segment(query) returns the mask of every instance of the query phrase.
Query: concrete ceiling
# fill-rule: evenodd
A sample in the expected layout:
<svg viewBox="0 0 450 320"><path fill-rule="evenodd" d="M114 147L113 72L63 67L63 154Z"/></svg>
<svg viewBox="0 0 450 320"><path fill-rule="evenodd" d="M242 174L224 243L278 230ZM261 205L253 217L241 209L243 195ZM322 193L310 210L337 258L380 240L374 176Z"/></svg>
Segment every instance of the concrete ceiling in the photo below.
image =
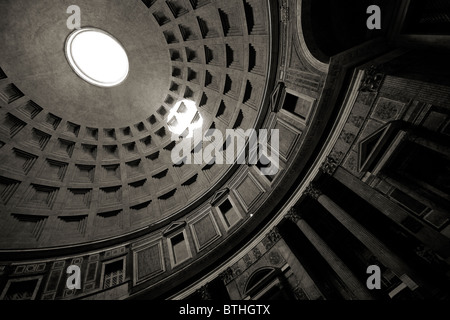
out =
<svg viewBox="0 0 450 320"><path fill-rule="evenodd" d="M139 122L153 114L163 104L166 92L170 84L171 63L166 41L157 23L145 6L137 1L80 0L75 1L58 1L52 0L34 1L20 0L18 1L1 1L0 6L0 40L2 44L0 51L0 59L3 69L20 89L32 98L37 103L53 114L66 117L73 122L95 127L121 127ZM99 88L86 83L75 74L67 63L64 51L64 44L67 37L72 31L66 27L66 21L70 15L66 13L67 6L76 3L81 9L81 17L82 27L91 26L105 30L117 38L124 46L129 56L130 64L129 78L121 85L113 88Z"/></svg>
<svg viewBox="0 0 450 320"><path fill-rule="evenodd" d="M269 9L252 1L205 0L199 1L177 0L170 1L52 0L5 0L0 2L0 76L0 127L0 181L7 195L0 207L4 246L14 248L44 247L87 242L129 233L188 211L189 206L217 186L230 166L226 165L194 165L174 166L170 156L171 140L167 125L168 112L178 100L186 98L195 101L204 120L203 129L253 128L257 122L266 88L270 59ZM77 76L66 61L63 45L72 31L67 28L67 8L72 5L80 6L82 27L95 27L105 30L120 41L129 55L130 73L125 82L114 88L100 88L89 84ZM42 220L46 223L38 234L26 227L29 220L38 225ZM66 228L78 223L83 231L68 237Z"/></svg>

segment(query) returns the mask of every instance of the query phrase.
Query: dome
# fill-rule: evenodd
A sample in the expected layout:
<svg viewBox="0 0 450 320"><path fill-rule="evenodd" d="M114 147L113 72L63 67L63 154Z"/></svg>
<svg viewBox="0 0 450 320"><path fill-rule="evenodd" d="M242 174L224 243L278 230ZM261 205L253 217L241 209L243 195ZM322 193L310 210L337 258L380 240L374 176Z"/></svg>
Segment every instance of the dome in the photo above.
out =
<svg viewBox="0 0 450 320"><path fill-rule="evenodd" d="M73 31L65 26L70 14L61 14L60 6L50 1L26 5L19 2L5 5L3 35L16 39L1 51L2 69L24 96L17 103L25 101L18 109L31 113L29 119L34 122L14 137L25 144L10 151L3 166L20 175L31 177L25 193L17 192L25 197L12 198L8 203L10 218L34 215L34 210L39 208L39 218L45 217L47 227L51 223L58 231L46 240L29 238L12 231L9 236L21 238L13 242L19 248L76 244L131 233L148 226L163 225L188 211L190 206L217 189L230 167L229 163L211 166L202 162L191 165L175 165L170 157L175 144L170 125L181 101L190 101L196 110L187 125L192 121L198 109L202 132L212 128L225 132L227 128L253 129L261 115L260 106L264 101L263 91L269 86L270 43L267 7L252 36L244 34L244 15L237 20L231 17L230 5L205 2L190 4L179 1L147 4L137 1L112 4L106 0L97 2L83 1L77 3L81 11L81 29ZM14 11L22 10L35 28L15 23ZM70 233L74 220L83 225L81 232ZM224 28L221 22L241 23ZM90 66L93 77L81 70ZM182 123L189 117L183 114L178 120ZM32 161L24 169L21 160ZM34 15L37 11L45 11L44 17ZM119 50L115 62L113 51ZM121 60L126 65L118 67Z"/></svg>

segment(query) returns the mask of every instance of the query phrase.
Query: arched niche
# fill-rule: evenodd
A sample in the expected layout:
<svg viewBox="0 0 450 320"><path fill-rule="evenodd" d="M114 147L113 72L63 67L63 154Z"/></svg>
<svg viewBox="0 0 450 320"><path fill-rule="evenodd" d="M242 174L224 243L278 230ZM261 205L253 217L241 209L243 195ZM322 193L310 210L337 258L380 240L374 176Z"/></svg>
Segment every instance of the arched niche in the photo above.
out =
<svg viewBox="0 0 450 320"><path fill-rule="evenodd" d="M249 297L253 300L289 300L293 299L293 294L281 269L272 267L264 267L256 270L249 278L244 288L244 296Z"/></svg>

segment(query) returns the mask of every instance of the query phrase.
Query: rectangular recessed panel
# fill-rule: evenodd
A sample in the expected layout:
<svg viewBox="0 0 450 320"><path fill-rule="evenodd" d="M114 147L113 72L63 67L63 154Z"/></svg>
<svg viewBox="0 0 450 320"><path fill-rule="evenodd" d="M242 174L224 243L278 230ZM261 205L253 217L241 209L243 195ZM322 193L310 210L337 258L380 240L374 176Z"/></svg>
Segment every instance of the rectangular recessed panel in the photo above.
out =
<svg viewBox="0 0 450 320"><path fill-rule="evenodd" d="M129 188L130 196L131 200L135 200L146 197L150 196L149 185L147 179L143 179L129 184ZM135 210L141 210L139 209L141 208L137 209Z"/></svg>
<svg viewBox="0 0 450 320"><path fill-rule="evenodd" d="M211 0L190 0L190 2L193 8L196 9L200 7L204 6L211 3Z"/></svg>
<svg viewBox="0 0 450 320"><path fill-rule="evenodd" d="M432 211L430 212L424 216L424 220L431 224L435 228L439 229L445 226L448 222L449 221L448 214L443 212L436 211Z"/></svg>
<svg viewBox="0 0 450 320"><path fill-rule="evenodd" d="M249 47L249 66L248 71L254 73L261 75L265 75L264 74L266 68L265 63L266 65L266 52L264 47L258 45L250 44Z"/></svg>
<svg viewBox="0 0 450 320"><path fill-rule="evenodd" d="M135 142L131 142L131 143L124 144L123 147L124 152L125 156L130 157L128 156L138 155L139 153Z"/></svg>
<svg viewBox="0 0 450 320"><path fill-rule="evenodd" d="M301 133L287 124L279 120L276 125L275 129L279 130L279 152L282 157L287 160L291 154L296 143Z"/></svg>
<svg viewBox="0 0 450 320"><path fill-rule="evenodd" d="M165 127L163 127L161 128L155 132L157 136L161 137L159 138L163 138L165 137L167 133L166 132Z"/></svg>
<svg viewBox="0 0 450 320"><path fill-rule="evenodd" d="M156 0L142 0L142 1L147 7L148 8L149 8L158 1Z"/></svg>
<svg viewBox="0 0 450 320"><path fill-rule="evenodd" d="M189 82L194 82L192 83L200 84L200 79L199 73L196 69L189 67L188 68L188 74L187 78Z"/></svg>
<svg viewBox="0 0 450 320"><path fill-rule="evenodd" d="M46 287L45 292L53 292L57 290L59 282L63 273L63 271L62 269L58 269L56 270L52 270L50 273Z"/></svg>
<svg viewBox="0 0 450 320"><path fill-rule="evenodd" d="M160 26L162 26L170 22L170 18L168 17L164 11L156 11L158 12L154 12L153 15L156 20Z"/></svg>
<svg viewBox="0 0 450 320"><path fill-rule="evenodd" d="M267 34L267 25L266 21L268 21L267 16L266 9L265 11L266 5L263 0L244 0L244 9L246 17L248 30L248 35L262 35Z"/></svg>
<svg viewBox="0 0 450 320"><path fill-rule="evenodd" d="M15 180L0 176L0 200L1 200L3 204L7 204L8 202L14 194L20 184L20 181Z"/></svg>
<svg viewBox="0 0 450 320"><path fill-rule="evenodd" d="M181 68L174 66L172 68L172 76L180 79L183 79L183 72Z"/></svg>
<svg viewBox="0 0 450 320"><path fill-rule="evenodd" d="M69 157L69 158L72 157L75 146L75 142L63 139L58 139L54 149L54 153L55 153L62 156Z"/></svg>
<svg viewBox="0 0 450 320"><path fill-rule="evenodd" d="M220 91L221 83L221 75L211 70L206 70L205 81L205 87L216 91Z"/></svg>
<svg viewBox="0 0 450 320"><path fill-rule="evenodd" d="M87 225L87 220L88 216L87 215L84 215L80 216L73 216L59 217L59 218L62 222L61 228L61 232L65 233L66 234L77 234L84 235L86 231Z"/></svg>
<svg viewBox="0 0 450 320"><path fill-rule="evenodd" d="M56 130L59 126L62 120L61 118L54 115L50 113L46 115L45 126L54 130Z"/></svg>
<svg viewBox="0 0 450 320"><path fill-rule="evenodd" d="M180 24L179 27L180 32L184 41L189 41L198 40L199 38L200 37L196 34L195 29L196 29L194 25L186 24Z"/></svg>
<svg viewBox="0 0 450 320"><path fill-rule="evenodd" d="M176 101L176 100L173 96L169 95L168 94L164 102L168 105L170 105L170 106L174 104Z"/></svg>
<svg viewBox="0 0 450 320"><path fill-rule="evenodd" d="M92 189L70 189L67 191L69 191L66 204L66 208L75 209L89 209L91 204L92 196Z"/></svg>
<svg viewBox="0 0 450 320"><path fill-rule="evenodd" d="M28 215L16 214L12 214L12 216L15 220L14 228L13 233L17 236L23 235L25 237L32 236L35 240L39 240L43 230L45 226L46 221L48 217L46 216L38 216Z"/></svg>
<svg viewBox="0 0 450 320"><path fill-rule="evenodd" d="M0 100L8 104L9 104L23 97L25 95L12 83L2 87L0 90Z"/></svg>
<svg viewBox="0 0 450 320"><path fill-rule="evenodd" d="M263 88L263 86L253 81L247 80L247 82L244 97L243 102L254 109L258 109L257 108L260 102L261 96L261 88Z"/></svg>
<svg viewBox="0 0 450 320"><path fill-rule="evenodd" d="M242 124L244 120L244 114L242 110L240 110L235 122L233 126L233 129L238 129Z"/></svg>
<svg viewBox="0 0 450 320"><path fill-rule="evenodd" d="M145 124L143 122L139 122L139 123L135 125L135 128L140 132L148 131L147 130Z"/></svg>
<svg viewBox="0 0 450 320"><path fill-rule="evenodd" d="M91 262L88 264L86 276L85 282L88 283L94 281L95 281L97 273L98 265L98 261L94 261L96 262Z"/></svg>
<svg viewBox="0 0 450 320"><path fill-rule="evenodd" d="M144 173L144 169L142 165L142 161L139 159L134 161L128 162L126 164L127 172L127 176L128 178L132 178L143 174Z"/></svg>
<svg viewBox="0 0 450 320"><path fill-rule="evenodd" d="M147 157L148 160L155 161L159 159L160 152L159 151L157 152L152 154L148 156Z"/></svg>
<svg viewBox="0 0 450 320"><path fill-rule="evenodd" d="M160 247L159 243L149 247L141 250L136 253L137 263L137 282L150 277L153 275L158 274L163 271L164 271L162 258L160 254Z"/></svg>
<svg viewBox="0 0 450 320"><path fill-rule="evenodd" d="M113 230L122 228L123 223L122 220L122 210L118 210L114 211L98 213L95 222L98 232L106 232L109 230Z"/></svg>
<svg viewBox="0 0 450 320"><path fill-rule="evenodd" d="M151 136L147 136L147 137L140 140L141 144L142 145L144 149L148 149L151 148L152 144L152 138Z"/></svg>
<svg viewBox="0 0 450 320"><path fill-rule="evenodd" d="M208 46L204 46L205 53L206 63L210 65L220 66L224 66L225 64L225 54L224 49L225 49L222 45L218 45L210 44Z"/></svg>
<svg viewBox="0 0 450 320"><path fill-rule="evenodd" d="M190 48L186 47L185 49L187 58L187 61L191 63L201 63L201 55L197 48ZM192 77L192 75L188 75L188 78L191 79Z"/></svg>
<svg viewBox="0 0 450 320"><path fill-rule="evenodd" d="M234 112L236 108L236 102L227 100L228 101L222 100L219 105L216 115L216 118L221 120L224 124L229 125Z"/></svg>
<svg viewBox="0 0 450 320"><path fill-rule="evenodd" d="M414 213L418 215L421 215L427 208L427 206L423 204L414 198L398 189L395 189L390 195L394 200Z"/></svg>
<svg viewBox="0 0 450 320"><path fill-rule="evenodd" d="M208 214L197 222L193 224L197 240L198 241L199 249L202 249L204 246L209 244L212 240L216 239L219 235L217 231L212 217Z"/></svg>
<svg viewBox="0 0 450 320"><path fill-rule="evenodd" d="M115 141L117 140L116 135L115 129L104 129L103 131L104 135L104 139L107 141Z"/></svg>
<svg viewBox="0 0 450 320"><path fill-rule="evenodd" d="M150 220L154 217L154 213L151 209L151 205L152 201L151 200L143 203L138 204L131 207L130 208L130 218L132 225L137 224L146 221Z"/></svg>
<svg viewBox="0 0 450 320"><path fill-rule="evenodd" d="M119 159L119 149L117 145L104 145L103 148L103 158L108 160L112 160Z"/></svg>
<svg viewBox="0 0 450 320"><path fill-rule="evenodd" d="M75 137L78 137L80 130L81 126L77 124L69 122L67 122L66 126L65 133Z"/></svg>
<svg viewBox="0 0 450 320"><path fill-rule="evenodd" d="M52 209L55 203L57 195L59 191L59 188L47 186L32 184L29 189L26 196L24 205L28 207L39 208Z"/></svg>
<svg viewBox="0 0 450 320"><path fill-rule="evenodd" d="M241 13L233 8L229 6L229 8L218 8L221 23L223 30L225 37L234 36L240 36L243 34Z"/></svg>
<svg viewBox="0 0 450 320"><path fill-rule="evenodd" d="M178 43L179 42L175 34L170 30L166 30L168 31L163 31L163 33L167 43L170 44Z"/></svg>
<svg viewBox="0 0 450 320"><path fill-rule="evenodd" d="M81 147L80 158L87 160L96 160L97 156L97 147L96 145L82 144Z"/></svg>
<svg viewBox="0 0 450 320"><path fill-rule="evenodd" d="M7 76L4 71L0 68L0 80L8 78L7 77Z"/></svg>
<svg viewBox="0 0 450 320"><path fill-rule="evenodd" d="M238 99L240 95L241 89L242 80L238 77L232 76L234 75L228 75L227 73L226 77L224 90L224 94L236 100Z"/></svg>
<svg viewBox="0 0 450 320"><path fill-rule="evenodd" d="M179 51L175 49L169 49L170 57L172 61L176 61L183 62L183 61L180 51Z"/></svg>
<svg viewBox="0 0 450 320"><path fill-rule="evenodd" d="M233 44L226 44L226 55L227 67L230 68L234 69L243 70L244 64L244 50L243 45Z"/></svg>
<svg viewBox="0 0 450 320"><path fill-rule="evenodd" d="M35 128L33 128L31 132L29 141L28 142L30 145L43 151L47 145L51 138L51 135L45 133Z"/></svg>
<svg viewBox="0 0 450 320"><path fill-rule="evenodd" d="M162 195L158 197L161 212L165 212L170 210L174 208L175 207L180 205L180 202L177 201L179 197L175 195L177 195L177 189L173 189L173 190ZM169 186L172 183L168 183Z"/></svg>
<svg viewBox="0 0 450 320"><path fill-rule="evenodd" d="M38 158L37 156L18 149L13 148L12 158L9 159L8 164L8 170L11 170L26 174L28 174L33 167L35 163Z"/></svg>
<svg viewBox="0 0 450 320"><path fill-rule="evenodd" d="M419 232L423 227L422 223L417 220L411 216L407 216L401 223L401 224L412 232L415 233Z"/></svg>
<svg viewBox="0 0 450 320"><path fill-rule="evenodd" d="M7 113L1 120L0 124L0 128L4 133L12 138L26 126L26 122L23 121L9 113Z"/></svg>
<svg viewBox="0 0 450 320"><path fill-rule="evenodd" d="M189 12L189 8L187 5L186 0L167 0L166 3L175 18L177 18Z"/></svg>
<svg viewBox="0 0 450 320"><path fill-rule="evenodd" d="M236 189L236 191L240 199L243 203L244 205L247 209L251 207L252 205L259 197L264 191L261 187L260 188L252 177L249 174L241 183Z"/></svg>
<svg viewBox="0 0 450 320"><path fill-rule="evenodd" d="M10 282L7 291L4 293L3 300L31 300L35 299L36 291L40 283L40 279L35 278L31 280L10 280Z"/></svg>
<svg viewBox="0 0 450 320"><path fill-rule="evenodd" d="M122 200L122 188L121 186L117 186L115 187L101 188L100 191L100 204L105 206L117 204L120 204Z"/></svg>
<svg viewBox="0 0 450 320"><path fill-rule="evenodd" d="M212 20L216 17L203 16L201 17L197 17L197 21L200 28L201 32L203 38L217 38L219 35L218 29L215 24L216 23Z"/></svg>
<svg viewBox="0 0 450 320"><path fill-rule="evenodd" d="M120 131L123 138L129 138L133 137L133 135L130 127L124 127L126 128L121 128Z"/></svg>
<svg viewBox="0 0 450 320"><path fill-rule="evenodd" d="M33 119L44 109L34 102L30 100L31 101L29 101L18 109L21 113L25 115L31 119Z"/></svg>
<svg viewBox="0 0 450 320"><path fill-rule="evenodd" d="M76 182L83 182L90 183L94 182L95 174L95 166L93 165L76 165L75 167L75 171L73 179Z"/></svg>

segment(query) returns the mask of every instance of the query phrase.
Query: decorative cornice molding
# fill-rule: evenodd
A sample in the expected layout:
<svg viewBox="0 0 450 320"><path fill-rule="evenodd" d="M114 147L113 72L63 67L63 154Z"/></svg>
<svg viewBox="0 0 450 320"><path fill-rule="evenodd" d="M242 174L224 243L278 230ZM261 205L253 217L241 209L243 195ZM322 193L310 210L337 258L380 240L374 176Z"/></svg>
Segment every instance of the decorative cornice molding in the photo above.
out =
<svg viewBox="0 0 450 320"><path fill-rule="evenodd" d="M303 218L302 217L301 215L295 207L291 207L288 212L285 216L285 218L295 223L296 223Z"/></svg>
<svg viewBox="0 0 450 320"><path fill-rule="evenodd" d="M311 183L306 189L304 193L306 195L316 200L323 194L321 190L317 188L314 184Z"/></svg>
<svg viewBox="0 0 450 320"><path fill-rule="evenodd" d="M363 92L376 92L380 89L385 76L383 72L383 68L380 66L371 65L370 67L364 70L365 72L361 85L359 90Z"/></svg>
<svg viewBox="0 0 450 320"><path fill-rule="evenodd" d="M186 226L186 222L184 221L176 221L172 223L171 223L169 227L168 227L163 231L163 235L166 237L179 230L184 228Z"/></svg>
<svg viewBox="0 0 450 320"><path fill-rule="evenodd" d="M219 277L223 282L226 286L229 283L233 280L233 271L230 266L226 270L219 274Z"/></svg>
<svg viewBox="0 0 450 320"><path fill-rule="evenodd" d="M197 292L201 297L202 300L212 300L211 293L209 289L209 283L206 284L198 289Z"/></svg>
<svg viewBox="0 0 450 320"><path fill-rule="evenodd" d="M290 20L290 9L288 5L288 1L287 0L283 0L280 9L280 18L282 23L287 24Z"/></svg>
<svg viewBox="0 0 450 320"><path fill-rule="evenodd" d="M322 162L321 168L320 168L322 172L329 175L333 175L336 171L338 167L338 164L336 160L330 156L329 155L323 163Z"/></svg>
<svg viewBox="0 0 450 320"><path fill-rule="evenodd" d="M277 113L281 110L281 103L280 103L285 92L285 86L284 82L279 82L273 91L271 95L270 102L270 107L272 111L272 112Z"/></svg>
<svg viewBox="0 0 450 320"><path fill-rule="evenodd" d="M222 199L228 195L230 191L229 188L225 188L216 192L213 197L210 203L213 207L214 206Z"/></svg>
<svg viewBox="0 0 450 320"><path fill-rule="evenodd" d="M274 244L279 240L281 239L281 234L279 232L278 227L274 227L269 233L267 236L267 239L273 244Z"/></svg>

